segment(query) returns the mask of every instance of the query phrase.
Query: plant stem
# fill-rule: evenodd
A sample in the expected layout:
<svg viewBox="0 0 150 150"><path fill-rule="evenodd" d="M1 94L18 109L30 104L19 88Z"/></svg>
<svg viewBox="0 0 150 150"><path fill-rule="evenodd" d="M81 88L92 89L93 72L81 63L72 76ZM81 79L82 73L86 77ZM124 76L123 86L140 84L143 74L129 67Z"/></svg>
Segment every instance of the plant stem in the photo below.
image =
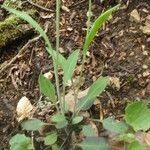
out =
<svg viewBox="0 0 150 150"><path fill-rule="evenodd" d="M75 117L75 113L77 101L78 97L76 96L78 96L76 92L74 84L72 79L71 77L72 88L73 86L74 99L74 103L73 116L72 115L73 119Z"/></svg>
<svg viewBox="0 0 150 150"><path fill-rule="evenodd" d="M65 91L66 85L67 84L63 83L63 100L62 104L63 102L63 106L62 109L63 107L63 112L65 112Z"/></svg>
<svg viewBox="0 0 150 150"><path fill-rule="evenodd" d="M56 54L57 54L55 67L55 71L56 85L58 100L60 104L61 112L62 113L63 113L62 104L60 92L59 83L58 70L58 66L59 52L59 48L60 34L59 28L60 18L60 0L56 0Z"/></svg>
<svg viewBox="0 0 150 150"><path fill-rule="evenodd" d="M81 70L78 83L76 93L75 99L77 99L74 101L77 101L80 87L81 85L81 79L82 77L85 64L86 57L86 53L83 53L83 57L81 66ZM92 14L91 7L92 9L92 4L91 0L89 0L89 5L88 14L87 27L86 38L88 34L90 29L91 23L91 18ZM83 47L83 52L86 51ZM74 118L77 114L75 112Z"/></svg>

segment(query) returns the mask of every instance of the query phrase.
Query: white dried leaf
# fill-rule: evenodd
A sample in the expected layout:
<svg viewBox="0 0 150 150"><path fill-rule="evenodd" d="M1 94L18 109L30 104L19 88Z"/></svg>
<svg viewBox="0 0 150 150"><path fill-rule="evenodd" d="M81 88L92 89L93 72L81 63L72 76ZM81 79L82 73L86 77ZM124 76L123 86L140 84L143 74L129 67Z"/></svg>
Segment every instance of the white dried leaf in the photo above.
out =
<svg viewBox="0 0 150 150"><path fill-rule="evenodd" d="M18 103L17 106L16 110L17 114L17 118L18 122L22 121L23 119L28 118L31 116L31 112L34 108L34 107L31 103L28 98L24 96L24 97L21 98Z"/></svg>
<svg viewBox="0 0 150 150"><path fill-rule="evenodd" d="M110 77L110 80L109 85L113 87L117 88L118 91L120 88L120 79L116 77Z"/></svg>
<svg viewBox="0 0 150 150"><path fill-rule="evenodd" d="M71 11L68 9L70 8L65 7L67 6L62 5L61 9L62 7L62 11L63 10L67 12Z"/></svg>
<svg viewBox="0 0 150 150"><path fill-rule="evenodd" d="M45 77L50 80L53 78L53 75L50 71L46 73L45 72L44 77Z"/></svg>
<svg viewBox="0 0 150 150"><path fill-rule="evenodd" d="M140 22L141 18L140 20L140 16L137 10L138 9L134 9L130 14L130 19L136 21L136 22Z"/></svg>

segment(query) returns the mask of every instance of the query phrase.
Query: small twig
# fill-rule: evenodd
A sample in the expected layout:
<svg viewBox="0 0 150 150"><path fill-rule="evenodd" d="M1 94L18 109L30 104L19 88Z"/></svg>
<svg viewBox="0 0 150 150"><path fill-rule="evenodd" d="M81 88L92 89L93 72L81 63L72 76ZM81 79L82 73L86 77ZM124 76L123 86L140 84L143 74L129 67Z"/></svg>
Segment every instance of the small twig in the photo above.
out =
<svg viewBox="0 0 150 150"><path fill-rule="evenodd" d="M6 69L14 62L18 59L25 49L33 42L37 41L41 36L38 36L28 41L21 49L15 57L14 57L5 65L2 64L2 67L0 69L0 74ZM4 61L4 63L5 63L5 62Z"/></svg>
<svg viewBox="0 0 150 150"><path fill-rule="evenodd" d="M60 150L62 150L63 147L67 141L70 136L70 135L72 131L73 130L70 130L67 136L62 144L60 148Z"/></svg>
<svg viewBox="0 0 150 150"><path fill-rule="evenodd" d="M7 63L8 62L4 62L0 67L0 74L6 69L13 63L17 60L26 48L32 43L38 40L41 36L40 35L34 38L29 40L21 49L22 50L19 50L18 54L14 57ZM49 23L48 21L45 26L45 32L47 32L48 31Z"/></svg>
<svg viewBox="0 0 150 150"><path fill-rule="evenodd" d="M27 2L36 7L48 12L55 12L53 10L49 9L37 4L30 0L26 0Z"/></svg>
<svg viewBox="0 0 150 150"><path fill-rule="evenodd" d="M68 8L71 8L79 6L85 2L87 1L85 0L81 0L83 1L80 1L72 5L68 6Z"/></svg>
<svg viewBox="0 0 150 150"><path fill-rule="evenodd" d="M115 104L113 99L111 95L107 90L106 92L107 96L110 98L110 102L113 108L115 108Z"/></svg>

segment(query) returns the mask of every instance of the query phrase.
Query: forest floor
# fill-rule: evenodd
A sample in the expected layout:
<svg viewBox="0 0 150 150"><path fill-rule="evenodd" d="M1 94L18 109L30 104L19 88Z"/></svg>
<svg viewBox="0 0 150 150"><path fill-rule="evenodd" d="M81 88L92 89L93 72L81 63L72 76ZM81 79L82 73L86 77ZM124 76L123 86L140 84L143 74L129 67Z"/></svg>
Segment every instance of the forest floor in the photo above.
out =
<svg viewBox="0 0 150 150"><path fill-rule="evenodd" d="M105 25L102 30L98 32L97 36L91 45L84 72L83 84L81 90L88 88L94 80L100 76L110 76L113 80L113 84L108 86L105 92L101 96L97 98L98 103L95 103L89 111L90 116L96 119L100 118L104 118L107 116L114 116L118 119L122 119L126 105L130 101L150 99L150 32L148 33L144 30L144 26L146 26L146 22L150 22L150 0L139 0L127 1L125 0L122 4L120 10L115 13L112 17ZM38 81L38 77L41 72L45 73L50 71L53 75L53 68L51 60L46 52L43 40L39 38L39 39L30 43L16 60L7 67L0 75L0 150L8 150L8 142L11 136L20 131L20 127L16 120L16 106L20 98L24 96L28 97L32 104L36 104L41 95L39 90ZM86 31L86 26L88 1L66 0L63 4L61 11L61 44L60 52L65 56L68 56L70 52L78 48L82 48ZM41 6L46 7L52 10L51 12L40 8L35 7L28 3L23 5L30 5L38 10L38 21L47 31L53 45L55 45L55 0L46 3L46 0L36 0L36 3ZM0 67L4 62L7 63L15 57L23 45L27 43L28 40L33 38L38 35L35 33L24 41L18 40L13 42L13 44L6 47L3 50L0 54ZM92 8L93 13L92 22L105 8L118 4L114 2L108 1L108 4L101 4L99 0L94 0ZM74 78L77 76L80 70L81 60L78 60L78 68L75 73ZM42 117L47 117L44 113ZM0 15L5 18L5 16Z"/></svg>

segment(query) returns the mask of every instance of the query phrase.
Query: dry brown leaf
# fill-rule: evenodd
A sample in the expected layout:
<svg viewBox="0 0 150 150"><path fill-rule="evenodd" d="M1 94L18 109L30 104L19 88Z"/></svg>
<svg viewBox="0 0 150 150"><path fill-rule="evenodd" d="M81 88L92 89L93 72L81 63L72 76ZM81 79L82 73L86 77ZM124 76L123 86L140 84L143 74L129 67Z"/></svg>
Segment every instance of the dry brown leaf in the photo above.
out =
<svg viewBox="0 0 150 150"><path fill-rule="evenodd" d="M45 72L44 77L45 77L50 80L53 78L53 75L50 71L46 73Z"/></svg>
<svg viewBox="0 0 150 150"><path fill-rule="evenodd" d="M65 96L66 103L67 103L69 107L69 111L73 112L75 104L74 98L74 94L72 90L70 90L70 92L66 95ZM90 88L87 89L83 91L79 92L78 96L78 100L79 99L85 96L87 93L89 89Z"/></svg>
<svg viewBox="0 0 150 150"><path fill-rule="evenodd" d="M113 87L117 88L118 91L120 88L120 79L117 77L110 77L110 80L109 85Z"/></svg>
<svg viewBox="0 0 150 150"><path fill-rule="evenodd" d="M95 123L91 121L90 120L90 124L95 134L95 136L99 137L98 136L98 129Z"/></svg>
<svg viewBox="0 0 150 150"><path fill-rule="evenodd" d="M145 25L146 26L142 27L143 33L149 35L150 35L150 16L149 14L146 18Z"/></svg>
<svg viewBox="0 0 150 150"><path fill-rule="evenodd" d="M144 140L146 144L149 148L150 150L150 131L146 133L144 133Z"/></svg>
<svg viewBox="0 0 150 150"><path fill-rule="evenodd" d="M150 131L148 132L140 132L136 133L135 138L136 136L136 138L140 143L146 145L150 150Z"/></svg>
<svg viewBox="0 0 150 150"><path fill-rule="evenodd" d="M130 14L130 18L132 22L133 19L133 21L140 22L140 16L137 10L138 9L134 9Z"/></svg>
<svg viewBox="0 0 150 150"><path fill-rule="evenodd" d="M22 121L23 119L28 118L31 116L31 112L34 108L34 107L30 102L28 98L24 96L24 97L21 98L18 103L17 106L16 110L17 114L17 118L18 122Z"/></svg>

